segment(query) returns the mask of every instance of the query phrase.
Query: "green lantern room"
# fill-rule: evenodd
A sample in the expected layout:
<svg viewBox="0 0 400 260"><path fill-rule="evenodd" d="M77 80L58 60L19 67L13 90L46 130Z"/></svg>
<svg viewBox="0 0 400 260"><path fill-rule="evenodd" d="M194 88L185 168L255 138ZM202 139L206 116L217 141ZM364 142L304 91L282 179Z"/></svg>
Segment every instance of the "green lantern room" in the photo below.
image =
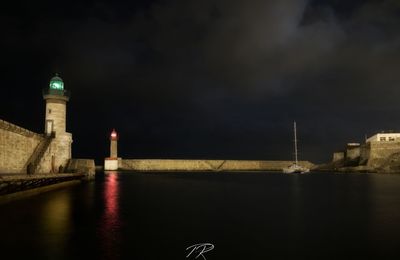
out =
<svg viewBox="0 0 400 260"><path fill-rule="evenodd" d="M65 97L69 98L69 92L64 89L64 83L61 77L56 73L55 76L52 77L49 83L49 87L44 89L43 92L44 95L49 95L56 96Z"/></svg>
<svg viewBox="0 0 400 260"><path fill-rule="evenodd" d="M58 75L57 73L52 79L51 77L50 83L49 85L50 89L55 90L64 90L64 85L63 81Z"/></svg>

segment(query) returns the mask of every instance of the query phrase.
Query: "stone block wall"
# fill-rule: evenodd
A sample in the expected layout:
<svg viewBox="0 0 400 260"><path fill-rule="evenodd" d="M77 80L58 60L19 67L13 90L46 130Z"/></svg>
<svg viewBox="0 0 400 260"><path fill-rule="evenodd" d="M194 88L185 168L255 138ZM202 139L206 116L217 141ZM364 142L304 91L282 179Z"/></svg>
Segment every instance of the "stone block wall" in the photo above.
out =
<svg viewBox="0 0 400 260"><path fill-rule="evenodd" d="M359 164L362 165L367 165L368 162L370 157L370 142L363 144L360 147L360 159Z"/></svg>
<svg viewBox="0 0 400 260"><path fill-rule="evenodd" d="M365 169L372 170L376 171L385 168L391 167L390 164L392 163L390 158L395 158L396 164L398 159L400 156L400 141L372 141L363 144L358 147L348 146L345 152L340 152L334 153L333 161L329 164L330 168L339 168L343 167L342 170L349 171L354 170ZM344 163L340 163L342 160L339 159L344 155ZM400 169L400 165L399 167L395 166L399 169Z"/></svg>
<svg viewBox="0 0 400 260"><path fill-rule="evenodd" d="M44 140L44 136L28 130L0 119L0 173L17 174L22 174L27 173L27 162L40 142ZM37 173L45 173L58 172L60 165L65 168L71 156L71 152L72 134L63 132L53 139L49 147L46 151L37 169Z"/></svg>
<svg viewBox="0 0 400 260"><path fill-rule="evenodd" d="M345 156L344 152L334 152L333 155L332 162L336 162L343 161Z"/></svg>
<svg viewBox="0 0 400 260"><path fill-rule="evenodd" d="M66 172L73 173L83 173L87 174L91 176L94 176L95 172L95 163L93 159L70 159L68 163L66 168Z"/></svg>
<svg viewBox="0 0 400 260"><path fill-rule="evenodd" d="M359 144L358 146L354 146L348 145L346 149L345 156L345 165L348 166L357 166L359 165L360 157L360 152L361 150Z"/></svg>
<svg viewBox="0 0 400 260"><path fill-rule="evenodd" d="M175 159L177 160L169 159L124 159L123 158L121 168L123 170L152 171L280 171L284 168L289 166L293 163L290 161L255 161L233 160L183 160ZM313 168L315 165L307 161L301 161L299 164L306 167Z"/></svg>
<svg viewBox="0 0 400 260"><path fill-rule="evenodd" d="M45 154L39 165L37 173L42 173L59 172L60 167L65 168L71 158L71 153L72 135L69 133L64 132L64 133L56 135L56 138L53 139L50 146L45 153Z"/></svg>
<svg viewBox="0 0 400 260"><path fill-rule="evenodd" d="M375 168L382 167L383 165L390 156L396 153L400 153L400 142L398 141L393 141L391 142L370 142L369 145L369 158L367 163L367 167L368 166Z"/></svg>
<svg viewBox="0 0 400 260"><path fill-rule="evenodd" d="M114 171L119 169L119 160L116 158L106 158L104 161L104 170L107 171Z"/></svg>
<svg viewBox="0 0 400 260"><path fill-rule="evenodd" d="M360 154L360 147L348 147L346 151L346 160L352 161L355 160L359 160Z"/></svg>
<svg viewBox="0 0 400 260"><path fill-rule="evenodd" d="M41 135L15 125L0 119L0 173L26 173L27 169L26 163L39 143L44 139Z"/></svg>

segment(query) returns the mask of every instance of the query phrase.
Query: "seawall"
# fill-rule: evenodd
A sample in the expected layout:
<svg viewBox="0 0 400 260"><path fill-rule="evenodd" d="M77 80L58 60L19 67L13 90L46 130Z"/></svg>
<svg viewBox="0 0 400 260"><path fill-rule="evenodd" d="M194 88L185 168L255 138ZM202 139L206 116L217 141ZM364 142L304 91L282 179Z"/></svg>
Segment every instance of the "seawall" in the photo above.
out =
<svg viewBox="0 0 400 260"><path fill-rule="evenodd" d="M65 173L49 174L35 174L31 175L23 174L0 174L0 204L46 192L52 190L69 186L73 184L78 184L84 181L95 179L95 164L93 159L71 159L68 164Z"/></svg>
<svg viewBox="0 0 400 260"><path fill-rule="evenodd" d="M324 171L355 172L366 172L389 173L400 173L400 141L396 140L397 141L371 141L363 144L358 147L353 147L353 149L348 149L344 151L334 153L332 162L320 165L316 169Z"/></svg>
<svg viewBox="0 0 400 260"><path fill-rule="evenodd" d="M66 172L75 173L81 173L86 174L89 176L94 176L95 174L96 169L94 160L92 159L70 159L68 163L66 168Z"/></svg>
<svg viewBox="0 0 400 260"><path fill-rule="evenodd" d="M9 202L14 200L28 197L45 192L69 186L73 184L78 184L83 181L87 180L87 174L77 173L79 174L75 174L67 173L69 174L64 174L30 175L0 175L0 204Z"/></svg>
<svg viewBox="0 0 400 260"><path fill-rule="evenodd" d="M46 144L46 139L44 134L39 134L0 119L0 173L15 174L24 174L28 172L28 166L34 162L36 157L38 159L35 173L42 173L58 172L60 168L65 168L71 156L71 151L72 135L69 133L61 133L57 134Z"/></svg>
<svg viewBox="0 0 400 260"><path fill-rule="evenodd" d="M123 170L148 171L280 171L284 168L291 165L293 161L268 161L246 160L191 160L169 159L123 159L121 162L120 169ZM300 161L299 164L306 167L314 168L314 164L308 161Z"/></svg>
<svg viewBox="0 0 400 260"><path fill-rule="evenodd" d="M400 152L400 142L371 142L365 147L366 151L365 152L368 156L368 160L367 165L371 167L376 168L384 167L387 163L387 159L392 155Z"/></svg>
<svg viewBox="0 0 400 260"><path fill-rule="evenodd" d="M4 172L12 174L26 173L27 169L27 163L30 157L39 143L43 140L42 136L38 134L18 126L10 123L0 119L0 173Z"/></svg>

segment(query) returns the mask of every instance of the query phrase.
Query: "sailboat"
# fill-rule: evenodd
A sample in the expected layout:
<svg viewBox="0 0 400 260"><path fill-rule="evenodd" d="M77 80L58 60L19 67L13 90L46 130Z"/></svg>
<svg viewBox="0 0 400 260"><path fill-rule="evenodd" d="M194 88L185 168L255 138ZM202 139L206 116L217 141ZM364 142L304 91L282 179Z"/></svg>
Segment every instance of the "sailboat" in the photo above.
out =
<svg viewBox="0 0 400 260"><path fill-rule="evenodd" d="M294 120L294 154L295 160L292 165L289 166L283 169L283 172L286 173L305 173L310 171L310 169L299 165L298 163L297 144L297 132L296 123Z"/></svg>

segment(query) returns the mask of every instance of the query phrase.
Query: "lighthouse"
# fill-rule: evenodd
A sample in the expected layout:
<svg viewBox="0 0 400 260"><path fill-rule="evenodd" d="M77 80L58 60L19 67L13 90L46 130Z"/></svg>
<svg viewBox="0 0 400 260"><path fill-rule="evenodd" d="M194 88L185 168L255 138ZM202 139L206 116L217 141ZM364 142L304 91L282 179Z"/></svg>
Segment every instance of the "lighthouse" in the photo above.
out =
<svg viewBox="0 0 400 260"><path fill-rule="evenodd" d="M70 92L64 89L64 83L57 73L50 80L48 87L43 89L43 98L46 102L45 109L44 136L51 140L40 165L40 172L58 172L60 168L65 168L68 162L71 158L71 154L72 134L67 132L66 131L66 117L67 103L70 98Z"/></svg>
<svg viewBox="0 0 400 260"><path fill-rule="evenodd" d="M66 132L66 105L69 100L69 94L64 88L64 83L62 79L56 74L50 81L49 87L44 89L43 93L43 97L46 102L45 125L45 134L49 136L52 135L61 135Z"/></svg>
<svg viewBox="0 0 400 260"><path fill-rule="evenodd" d="M118 170L119 166L118 160L119 161L117 149L118 145L118 135L114 128L110 135L110 157L106 158L105 157L104 166L104 170Z"/></svg>
<svg viewBox="0 0 400 260"><path fill-rule="evenodd" d="M117 145L118 137L117 133L114 128L110 136L110 158L118 158L117 151Z"/></svg>

